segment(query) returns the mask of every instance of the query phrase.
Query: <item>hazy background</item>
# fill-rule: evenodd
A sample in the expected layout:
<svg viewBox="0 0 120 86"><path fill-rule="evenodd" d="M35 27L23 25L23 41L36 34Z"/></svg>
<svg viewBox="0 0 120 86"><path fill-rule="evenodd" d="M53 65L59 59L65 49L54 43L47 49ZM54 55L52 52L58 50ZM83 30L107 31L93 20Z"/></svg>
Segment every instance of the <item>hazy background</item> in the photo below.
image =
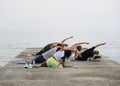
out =
<svg viewBox="0 0 120 86"><path fill-rule="evenodd" d="M81 29L91 30L96 29L119 29L120 25L120 0L0 0L0 29L4 29L9 30L13 29L17 30L21 29L32 30L49 30L58 31L58 30L63 33L63 31L65 32L71 29L72 31L75 30L79 31Z"/></svg>
<svg viewBox="0 0 120 86"><path fill-rule="evenodd" d="M84 47L91 47L96 44L103 42L104 42L108 43L106 45L99 48L97 49L101 50L102 54L110 57L111 58L120 62L120 35L119 37L120 29L120 0L0 0L0 60L1 58L0 65L2 65L8 62L8 61L26 48L31 47L42 47L51 42L58 41L60 41L65 38L70 36L74 36L74 38L67 41L67 43L71 45L71 44L82 41L87 41L91 43L90 45L84 45Z"/></svg>

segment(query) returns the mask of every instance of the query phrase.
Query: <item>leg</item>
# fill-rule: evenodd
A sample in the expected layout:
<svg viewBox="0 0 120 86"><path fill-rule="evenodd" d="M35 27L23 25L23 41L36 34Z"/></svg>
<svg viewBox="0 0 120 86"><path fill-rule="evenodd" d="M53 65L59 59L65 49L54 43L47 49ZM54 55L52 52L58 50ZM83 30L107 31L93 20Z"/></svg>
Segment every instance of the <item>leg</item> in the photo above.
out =
<svg viewBox="0 0 120 86"><path fill-rule="evenodd" d="M33 65L33 68L37 68L46 66L47 65L46 62L46 61L40 64Z"/></svg>
<svg viewBox="0 0 120 86"><path fill-rule="evenodd" d="M33 64L33 62L34 60L36 64L38 64L42 63L46 61L46 59L43 59L45 58L41 55L39 56L38 56L34 59L28 62L28 64Z"/></svg>

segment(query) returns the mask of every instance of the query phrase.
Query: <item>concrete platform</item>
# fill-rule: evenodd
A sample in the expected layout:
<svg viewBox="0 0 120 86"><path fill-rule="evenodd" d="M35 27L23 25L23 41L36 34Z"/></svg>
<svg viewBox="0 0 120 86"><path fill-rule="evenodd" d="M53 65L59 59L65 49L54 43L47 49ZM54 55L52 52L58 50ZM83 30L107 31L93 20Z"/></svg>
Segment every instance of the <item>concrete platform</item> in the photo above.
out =
<svg viewBox="0 0 120 86"><path fill-rule="evenodd" d="M39 68L25 69L23 64L16 64L16 62L20 61L24 61L30 59L32 59L31 53L35 53L35 52L39 51L40 48L27 48L22 52L15 58L2 68L0 68L0 86L120 86L120 64L109 59L110 58L105 57L104 56L100 62L67 62L67 65L72 66L78 66L78 68L70 67L60 69L56 69L44 67Z"/></svg>

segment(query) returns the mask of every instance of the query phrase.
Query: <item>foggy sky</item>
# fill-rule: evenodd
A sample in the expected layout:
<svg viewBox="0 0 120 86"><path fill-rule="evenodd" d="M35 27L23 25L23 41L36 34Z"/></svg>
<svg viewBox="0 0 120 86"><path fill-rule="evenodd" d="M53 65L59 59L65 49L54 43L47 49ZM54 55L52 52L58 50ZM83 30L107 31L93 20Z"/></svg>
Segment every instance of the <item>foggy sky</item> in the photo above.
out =
<svg viewBox="0 0 120 86"><path fill-rule="evenodd" d="M57 30L66 30L71 29L75 30L80 29L119 29L120 27L120 0L0 0L0 29L4 29L8 30L15 29L17 30L22 29L31 30L33 29L38 30L36 29L42 30L46 30L50 29Z"/></svg>

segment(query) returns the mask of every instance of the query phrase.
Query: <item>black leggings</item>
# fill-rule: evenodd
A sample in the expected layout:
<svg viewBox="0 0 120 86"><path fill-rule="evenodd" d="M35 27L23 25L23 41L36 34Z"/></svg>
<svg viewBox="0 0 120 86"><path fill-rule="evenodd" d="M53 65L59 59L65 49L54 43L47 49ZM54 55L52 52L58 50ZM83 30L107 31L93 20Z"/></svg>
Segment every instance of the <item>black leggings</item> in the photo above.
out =
<svg viewBox="0 0 120 86"><path fill-rule="evenodd" d="M47 60L41 55L39 56L37 56L32 62L32 64L34 60L36 65L37 64L45 62Z"/></svg>

